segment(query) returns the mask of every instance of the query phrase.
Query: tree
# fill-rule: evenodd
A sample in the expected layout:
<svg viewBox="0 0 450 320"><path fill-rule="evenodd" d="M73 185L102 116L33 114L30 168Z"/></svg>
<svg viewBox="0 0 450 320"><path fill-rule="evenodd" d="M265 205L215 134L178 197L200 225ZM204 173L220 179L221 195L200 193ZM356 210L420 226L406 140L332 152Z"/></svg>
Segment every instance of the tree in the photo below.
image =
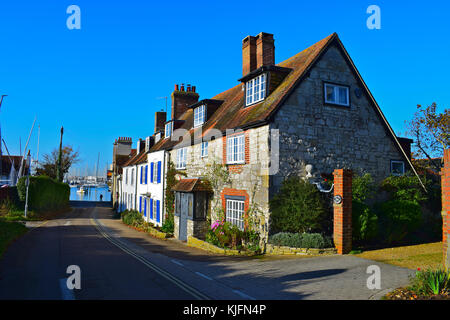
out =
<svg viewBox="0 0 450 320"><path fill-rule="evenodd" d="M50 154L45 154L43 157L43 162L39 164L39 166L36 171L37 171L37 175L45 175L55 179L57 178L59 152L60 150L55 148ZM61 161L62 175L65 175L69 170L71 166L79 161L79 152L73 150L72 146L67 145L62 148L61 157Z"/></svg>
<svg viewBox="0 0 450 320"><path fill-rule="evenodd" d="M425 108L420 105L417 105L417 109L412 120L407 123L407 134L413 137L414 143L413 158L427 158L432 166L439 171L441 167L441 161L432 158L442 157L444 149L450 147L450 109L445 109L443 113L436 113L437 104L433 102L431 105Z"/></svg>

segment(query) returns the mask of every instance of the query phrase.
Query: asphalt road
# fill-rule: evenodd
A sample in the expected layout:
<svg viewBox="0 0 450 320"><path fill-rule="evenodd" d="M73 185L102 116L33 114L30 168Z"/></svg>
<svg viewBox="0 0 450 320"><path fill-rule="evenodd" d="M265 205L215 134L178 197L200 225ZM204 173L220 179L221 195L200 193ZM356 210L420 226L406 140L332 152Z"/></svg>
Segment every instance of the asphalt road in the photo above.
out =
<svg viewBox="0 0 450 320"><path fill-rule="evenodd" d="M0 262L0 299L178 299L232 299L260 300L266 299L377 299L390 290L408 283L408 277L414 271L350 256L275 258L222 257L206 253L198 249L190 248L175 240L163 241L134 230L113 219L111 210L103 204L90 204L78 203L72 212L61 218L49 221L43 224L29 223L31 230L8 248ZM371 265L378 265L381 271L381 289L367 289L367 268ZM67 289L67 278L72 275L66 272L70 265L79 266L81 273L81 289Z"/></svg>

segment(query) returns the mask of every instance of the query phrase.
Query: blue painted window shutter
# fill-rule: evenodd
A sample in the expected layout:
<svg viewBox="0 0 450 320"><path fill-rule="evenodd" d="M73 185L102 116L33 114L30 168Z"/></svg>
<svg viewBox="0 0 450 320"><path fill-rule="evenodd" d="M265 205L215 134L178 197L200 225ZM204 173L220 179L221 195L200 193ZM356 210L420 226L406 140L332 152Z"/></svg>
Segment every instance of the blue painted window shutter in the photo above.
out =
<svg viewBox="0 0 450 320"><path fill-rule="evenodd" d="M160 183L161 181L161 161L158 161L157 166L157 183Z"/></svg>
<svg viewBox="0 0 450 320"><path fill-rule="evenodd" d="M147 211L147 200L148 199L144 198L144 217L146 217Z"/></svg>
<svg viewBox="0 0 450 320"><path fill-rule="evenodd" d="M148 165L146 165L145 168L145 184L147 184L148 178Z"/></svg>
<svg viewBox="0 0 450 320"><path fill-rule="evenodd" d="M156 209L157 213L156 211L156 221L159 222L160 222L160 200L157 200L156 207L157 205Z"/></svg>
<svg viewBox="0 0 450 320"><path fill-rule="evenodd" d="M140 184L142 184L143 180L143 167L141 167L141 168L140 172L141 170L140 175Z"/></svg>
<svg viewBox="0 0 450 320"><path fill-rule="evenodd" d="M142 212L142 197L138 198L140 199L139 204L139 212Z"/></svg>
<svg viewBox="0 0 450 320"><path fill-rule="evenodd" d="M151 169L151 174L150 176L152 184L154 181L153 177L154 175L154 163L152 162L150 166L152 167L150 167Z"/></svg>
<svg viewBox="0 0 450 320"><path fill-rule="evenodd" d="M153 219L153 199L150 199L150 219Z"/></svg>

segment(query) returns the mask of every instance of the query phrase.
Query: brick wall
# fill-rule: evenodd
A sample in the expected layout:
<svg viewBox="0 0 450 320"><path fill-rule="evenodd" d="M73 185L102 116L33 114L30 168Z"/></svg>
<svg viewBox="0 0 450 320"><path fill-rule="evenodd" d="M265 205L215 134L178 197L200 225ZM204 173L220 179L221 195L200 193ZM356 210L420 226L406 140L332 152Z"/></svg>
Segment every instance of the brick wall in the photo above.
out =
<svg viewBox="0 0 450 320"><path fill-rule="evenodd" d="M334 203L334 229L333 234L335 246L339 254L346 254L350 252L352 248L352 171L347 169L337 169L333 171L334 179L334 195L343 197L340 204Z"/></svg>
<svg viewBox="0 0 450 320"><path fill-rule="evenodd" d="M444 152L444 166L441 171L442 197L442 207L443 229L443 251L444 263L448 269L450 266L450 210L450 149L446 149Z"/></svg>

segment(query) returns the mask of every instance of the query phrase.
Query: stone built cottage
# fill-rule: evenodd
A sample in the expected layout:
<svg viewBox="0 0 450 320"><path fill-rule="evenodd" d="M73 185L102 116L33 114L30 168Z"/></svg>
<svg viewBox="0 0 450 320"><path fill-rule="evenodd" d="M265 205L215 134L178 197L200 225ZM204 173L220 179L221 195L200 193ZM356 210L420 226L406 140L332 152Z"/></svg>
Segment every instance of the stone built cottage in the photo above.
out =
<svg viewBox="0 0 450 320"><path fill-rule="evenodd" d="M318 173L331 174L335 168L350 168L356 171L370 172L377 180L392 174L402 174L407 170L413 170L410 160L409 139L397 138L336 33L329 36L285 61L275 64L275 50L273 34L261 33L256 36L248 36L242 41L243 73L236 86L209 99L200 100L194 86L176 85L172 97L172 118L166 121L149 153L164 150L168 153L167 161L172 161L178 169L186 173L172 190L176 192L175 211L175 236L185 241L189 235L203 239L208 228L207 217L211 213L211 221L217 220L217 212L213 210L215 203L223 207L227 220L244 229L244 215L250 208L254 209L255 219L263 241L267 241L269 229L269 200L279 189L284 179L290 175L306 176L305 165L312 164ZM224 164L229 173L230 181L213 190L206 175L209 168L213 163Z"/></svg>

